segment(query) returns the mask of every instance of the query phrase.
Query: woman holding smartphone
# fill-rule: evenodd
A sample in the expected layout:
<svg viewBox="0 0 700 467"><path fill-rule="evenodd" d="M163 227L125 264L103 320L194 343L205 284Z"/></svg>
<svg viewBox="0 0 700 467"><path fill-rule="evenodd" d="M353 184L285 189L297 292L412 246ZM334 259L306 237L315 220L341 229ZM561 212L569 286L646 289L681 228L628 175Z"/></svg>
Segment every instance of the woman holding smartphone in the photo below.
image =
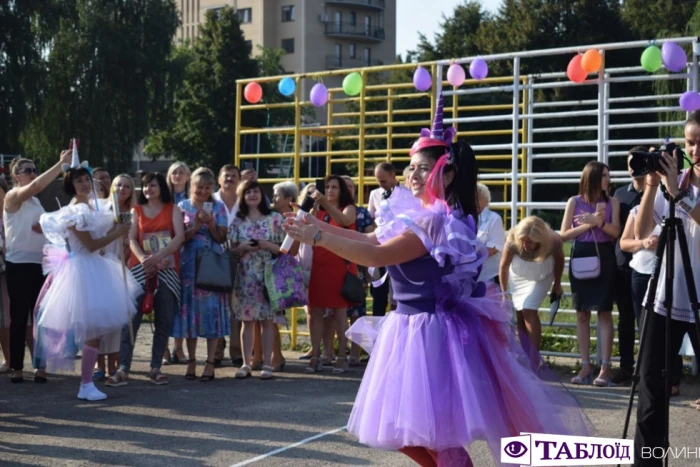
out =
<svg viewBox="0 0 700 467"><path fill-rule="evenodd" d="M592 311L597 311L600 333L597 337L602 357L600 373L592 383L597 386L609 386L612 378L610 362L614 332L612 318L614 275L616 268L614 244L620 232L619 203L617 199L608 196L610 180L609 166L593 160L585 166L581 176L579 194L568 200L561 228L562 241L574 240L570 264L570 277L573 300L573 305L577 312L577 333L582 362L582 368L578 375L570 380L574 384L590 384L593 372L590 360L590 317ZM593 258L598 257L599 265L597 274L589 274L596 277L583 278L574 268L574 262L579 258Z"/></svg>
<svg viewBox="0 0 700 467"><path fill-rule="evenodd" d="M237 372L235 376L240 379L249 377L254 368L253 357L254 331L256 323L260 323L261 331L262 356L256 355L262 362L262 370L259 375L261 379L271 379L275 369L272 363L274 356L278 362L282 360L281 355L273 355L274 334L276 325L274 321L277 310L272 309L265 292L264 277L265 264L280 253L280 247L284 237L282 226L284 219L281 214L271 211L258 182L246 180L238 188L238 211L230 227L229 238L235 246L234 252L240 256L233 297L237 317L242 323L241 342L244 364Z"/></svg>
<svg viewBox="0 0 700 467"><path fill-rule="evenodd" d="M184 246L181 253L181 277L182 285L181 310L174 318L172 338L186 338L189 358L185 379L192 380L196 379L196 349L198 337L207 338L207 358L205 368L199 381L208 382L215 378L214 362L218 340L230 333L229 304L229 294L224 292L215 292L201 289L195 286L197 251L205 248L212 249L217 253L223 253L221 245L225 240L227 231L227 216L225 204L214 200L213 194L216 178L213 172L206 168L198 168L191 176L192 185L190 198L180 202L179 206L184 213L186 230Z"/></svg>

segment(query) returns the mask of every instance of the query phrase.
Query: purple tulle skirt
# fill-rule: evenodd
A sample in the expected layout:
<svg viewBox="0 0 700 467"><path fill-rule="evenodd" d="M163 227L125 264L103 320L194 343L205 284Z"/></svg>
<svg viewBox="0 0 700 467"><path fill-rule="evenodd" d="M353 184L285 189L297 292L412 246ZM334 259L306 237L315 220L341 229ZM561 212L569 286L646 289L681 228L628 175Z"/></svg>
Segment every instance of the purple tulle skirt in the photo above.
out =
<svg viewBox="0 0 700 467"><path fill-rule="evenodd" d="M497 464L500 459L500 439L526 432L581 435L589 434L587 422L576 400L544 366L533 372L531 360L522 350L510 323L490 318L503 314L504 305L492 298L484 297L438 305L432 300L399 303L397 310L383 318L362 317L347 332L348 337L372 353L348 423L348 431L359 438L360 442L375 448L394 450L408 446L419 446L440 452L469 445L476 440L487 441Z"/></svg>

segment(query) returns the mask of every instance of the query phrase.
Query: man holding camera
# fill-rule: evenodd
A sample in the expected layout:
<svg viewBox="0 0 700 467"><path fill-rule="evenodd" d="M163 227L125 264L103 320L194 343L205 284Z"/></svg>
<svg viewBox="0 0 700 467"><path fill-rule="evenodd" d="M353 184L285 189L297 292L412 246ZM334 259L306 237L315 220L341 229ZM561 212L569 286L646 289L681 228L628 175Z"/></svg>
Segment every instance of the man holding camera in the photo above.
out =
<svg viewBox="0 0 700 467"><path fill-rule="evenodd" d="M646 176L645 187L635 224L635 237L640 238L648 237L656 225L668 216L669 204L660 188L660 182L665 186L669 198L676 202L675 214L681 220L688 242L688 252L691 264L700 264L700 204L696 204L700 194L700 110L691 114L685 125L684 131L686 150L693 166L679 173L679 167L682 162L682 152L676 148L671 155L664 151L659 159L657 172L651 172ZM654 300L654 312L645 318L648 329L641 349L639 395L635 441L635 466L662 465L662 459L643 459L641 453L642 447L664 448L663 441L665 427L664 414L669 401L666 397L665 379L666 319L664 277L667 265L665 255L659 274L660 279L654 298L647 292L647 300ZM686 283L679 242L675 242L675 250L674 275L669 349L672 356L679 353L685 333L690 335L696 355L700 355L696 328ZM700 290L700 273L694 275L695 287Z"/></svg>

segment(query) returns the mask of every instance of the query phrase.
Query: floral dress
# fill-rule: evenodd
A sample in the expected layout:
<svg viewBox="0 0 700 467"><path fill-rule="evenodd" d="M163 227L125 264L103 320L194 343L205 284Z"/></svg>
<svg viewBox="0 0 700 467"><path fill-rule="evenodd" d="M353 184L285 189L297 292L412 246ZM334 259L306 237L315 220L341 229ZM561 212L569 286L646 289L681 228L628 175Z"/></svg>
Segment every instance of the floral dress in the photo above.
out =
<svg viewBox="0 0 700 467"><path fill-rule="evenodd" d="M175 315L173 323L172 337L179 338L195 338L200 337L209 339L222 337L230 335L229 301L228 294L204 290L195 287L196 260L197 250L204 248L213 248L216 253L223 253L222 248L212 237L208 227L202 226L190 241L186 242L181 250L180 259L181 292L181 312ZM187 199L179 203L179 207L183 211L185 226L188 230L193 224L198 209ZM217 227L226 227L227 223L226 209L223 203L216 201L213 204L213 213Z"/></svg>
<svg viewBox="0 0 700 467"><path fill-rule="evenodd" d="M239 261L233 297L234 309L239 320L244 321L261 321L275 318L276 310L272 310L265 291L264 282L264 264L272 259L272 254L269 250L260 249L257 251L244 254ZM248 218L242 219L237 215L231 225L229 237L232 241L238 244L247 242L251 240L265 240L279 245L283 242L284 234L282 227L284 220L283 216L276 212L274 212L257 221L253 221Z"/></svg>

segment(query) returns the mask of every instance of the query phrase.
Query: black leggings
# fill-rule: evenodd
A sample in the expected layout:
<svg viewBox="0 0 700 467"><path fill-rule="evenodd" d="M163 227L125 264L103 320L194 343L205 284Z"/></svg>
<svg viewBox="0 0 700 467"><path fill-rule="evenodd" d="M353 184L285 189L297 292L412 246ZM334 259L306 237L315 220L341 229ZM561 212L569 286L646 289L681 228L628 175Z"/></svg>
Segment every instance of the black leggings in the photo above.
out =
<svg viewBox="0 0 700 467"><path fill-rule="evenodd" d="M8 294L10 302L10 367L14 370L18 371L22 370L25 356L26 334L28 320L32 313L44 282L44 277L41 264L31 263L16 263L6 262L6 269Z"/></svg>

